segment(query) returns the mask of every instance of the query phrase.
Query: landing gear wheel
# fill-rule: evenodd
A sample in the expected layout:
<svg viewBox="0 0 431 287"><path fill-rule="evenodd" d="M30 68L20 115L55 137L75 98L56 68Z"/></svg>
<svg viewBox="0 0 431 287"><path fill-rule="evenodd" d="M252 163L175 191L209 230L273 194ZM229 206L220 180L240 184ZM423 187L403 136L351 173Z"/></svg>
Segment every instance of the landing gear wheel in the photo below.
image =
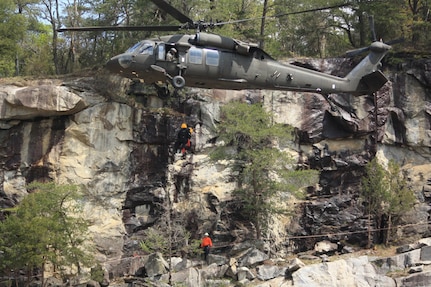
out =
<svg viewBox="0 0 431 287"><path fill-rule="evenodd" d="M178 76L173 77L172 82L172 86L173 84L174 88L179 89L183 88L185 85L185 80L182 76L176 75Z"/></svg>

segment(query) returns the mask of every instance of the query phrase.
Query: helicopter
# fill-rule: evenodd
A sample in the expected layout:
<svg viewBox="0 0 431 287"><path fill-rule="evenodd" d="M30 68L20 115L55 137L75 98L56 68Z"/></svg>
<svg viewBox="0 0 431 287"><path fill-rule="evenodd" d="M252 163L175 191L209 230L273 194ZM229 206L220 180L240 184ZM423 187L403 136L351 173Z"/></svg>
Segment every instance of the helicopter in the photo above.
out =
<svg viewBox="0 0 431 287"><path fill-rule="evenodd" d="M185 29L197 29L195 34L178 34L141 40L123 53L113 57L106 63L106 68L111 72L133 80L138 80L146 84L155 84L167 81L177 90L187 87L214 89L241 90L245 89L268 90L282 90L298 92L309 92L327 95L333 93L349 93L355 95L371 94L379 90L388 80L380 69L382 60L392 47L388 44L375 40L370 45L352 53L369 52L344 78L292 64L281 63L273 58L256 44L245 42L228 37L201 31L207 28L225 24L229 22L205 23L201 21L195 22L164 0L150 0L156 5L167 12L183 24L166 26L107 26L59 28L58 32L73 31L105 31L109 30L118 31L177 31Z"/></svg>

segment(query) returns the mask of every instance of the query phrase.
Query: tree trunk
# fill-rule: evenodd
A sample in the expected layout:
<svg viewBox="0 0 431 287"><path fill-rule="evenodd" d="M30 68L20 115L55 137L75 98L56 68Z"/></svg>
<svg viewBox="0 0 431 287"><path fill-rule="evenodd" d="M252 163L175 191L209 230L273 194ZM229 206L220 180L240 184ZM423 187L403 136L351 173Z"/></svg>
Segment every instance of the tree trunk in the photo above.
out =
<svg viewBox="0 0 431 287"><path fill-rule="evenodd" d="M264 0L263 6L263 10L262 14L260 31L259 40L259 47L262 49L264 49L264 42L265 30L266 16L267 12L268 0Z"/></svg>
<svg viewBox="0 0 431 287"><path fill-rule="evenodd" d="M168 260L169 264L168 283L171 287L172 285L172 231L171 220L172 216L171 215L172 209L172 205L170 195L168 190L167 189L168 201L168 226L169 238L168 236L169 245L168 256L169 256Z"/></svg>
<svg viewBox="0 0 431 287"><path fill-rule="evenodd" d="M46 285L44 274L45 267L45 263L42 263L41 272L41 278L42 286L45 287Z"/></svg>
<svg viewBox="0 0 431 287"><path fill-rule="evenodd" d="M372 242L371 235L371 214L369 210L368 213L368 237L367 248L370 249L371 247Z"/></svg>
<svg viewBox="0 0 431 287"><path fill-rule="evenodd" d="M386 235L384 243L386 245L388 245L390 234L392 226L392 222L390 221L392 221L391 214L389 214L388 217L387 224Z"/></svg>

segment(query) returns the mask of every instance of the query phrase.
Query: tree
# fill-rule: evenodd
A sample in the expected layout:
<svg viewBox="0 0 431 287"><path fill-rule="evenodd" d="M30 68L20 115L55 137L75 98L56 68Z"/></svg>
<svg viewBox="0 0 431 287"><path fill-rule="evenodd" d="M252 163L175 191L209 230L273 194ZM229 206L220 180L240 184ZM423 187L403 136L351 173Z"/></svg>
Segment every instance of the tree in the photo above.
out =
<svg viewBox="0 0 431 287"><path fill-rule="evenodd" d="M267 230L267 223L271 216L278 214L287 214L288 210L280 204L280 194L289 193L299 196L300 188L317 182L317 171L309 170L295 170L295 165L287 153L280 150L277 146L285 144L287 140L292 139L291 128L278 124L273 124L271 115L259 104L231 103L222 108L222 120L218 127L220 138L226 145L220 146L211 154L212 160L226 159L230 161L237 185L234 195L241 206L241 213L254 224L256 231L256 236L259 240Z"/></svg>
<svg viewBox="0 0 431 287"><path fill-rule="evenodd" d="M400 167L395 161L390 160L386 171L383 166L379 164L377 158L375 158L365 166L366 174L361 181L361 195L362 199L365 203L366 212L368 215L369 224L368 243L369 248L373 242L371 231L371 220L373 219L377 228L380 229L380 242L387 244L389 241L389 236L393 225L396 224L400 217L412 208L415 202L415 197L412 191L407 188L406 181L400 172Z"/></svg>
<svg viewBox="0 0 431 287"><path fill-rule="evenodd" d="M20 62L21 66L20 70L23 75L46 76L49 75L53 75L55 70L52 59L51 42L52 38L49 25L43 25L39 23L36 23L37 27L32 31L27 31L26 37L22 41L20 45Z"/></svg>
<svg viewBox="0 0 431 287"><path fill-rule="evenodd" d="M405 176L401 173L401 169L399 165L394 161L390 160L388 164L388 168L387 173L389 188L391 195L388 200L387 229L387 234L383 243L388 244L390 237L392 227L392 224L397 224L399 221L401 216L413 208L416 198L413 191L408 188L407 183Z"/></svg>
<svg viewBox="0 0 431 287"><path fill-rule="evenodd" d="M431 38L428 32L431 26L430 7L429 1L419 0L409 0L405 2L407 2L410 18L408 23L408 27L411 27L411 33L410 37L412 45L417 49L422 49L428 52L428 48L430 43Z"/></svg>
<svg viewBox="0 0 431 287"><path fill-rule="evenodd" d="M26 19L23 15L15 13L14 8L14 4L12 0L2 0L0 3L0 39L1 37L0 46L0 77L9 77L17 74L17 67L16 63L17 59L17 53L19 41L24 37L26 26Z"/></svg>
<svg viewBox="0 0 431 287"><path fill-rule="evenodd" d="M61 273L65 266L74 267L81 271L81 266L90 266L92 258L83 244L88 230L88 223L79 216L79 206L75 203L79 198L76 186L64 185L60 186L53 183L34 183L28 187L32 192L21 201L0 224L0 232L2 236L0 242L0 272L6 273L10 270L18 271L25 270L28 280L28 286L33 271L39 269L43 272L45 264L50 263Z"/></svg>

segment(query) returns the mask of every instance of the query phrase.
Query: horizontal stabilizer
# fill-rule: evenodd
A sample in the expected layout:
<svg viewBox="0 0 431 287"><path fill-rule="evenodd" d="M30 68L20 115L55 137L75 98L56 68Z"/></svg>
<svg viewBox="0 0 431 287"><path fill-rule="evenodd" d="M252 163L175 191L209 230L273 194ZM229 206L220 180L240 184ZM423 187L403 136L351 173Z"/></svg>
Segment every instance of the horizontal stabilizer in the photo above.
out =
<svg viewBox="0 0 431 287"><path fill-rule="evenodd" d="M382 86L383 87L388 80L384 74L379 70L364 76L360 81L359 90L362 90L362 88L366 89L366 90L374 92L379 90Z"/></svg>

